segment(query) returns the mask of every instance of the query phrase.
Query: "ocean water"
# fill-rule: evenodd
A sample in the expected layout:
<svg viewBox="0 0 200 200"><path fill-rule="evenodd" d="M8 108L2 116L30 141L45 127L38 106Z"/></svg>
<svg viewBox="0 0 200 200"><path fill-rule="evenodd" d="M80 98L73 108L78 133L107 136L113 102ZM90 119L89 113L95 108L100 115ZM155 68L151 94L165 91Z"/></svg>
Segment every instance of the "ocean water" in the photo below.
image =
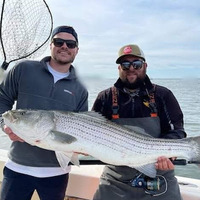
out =
<svg viewBox="0 0 200 200"><path fill-rule="evenodd" d="M179 103L184 115L184 126L188 137L200 135L200 101L199 97L200 89L200 79L152 79L152 82L166 87L170 89L173 92ZM116 79L105 79L97 77L96 78L86 77L82 80L88 89L89 93L89 109L91 109L94 101L97 95L100 91L105 89L111 86L115 83ZM185 166L175 166L175 171L176 175L187 177L191 178L200 179L200 169L197 165L193 164L189 164ZM8 149L11 143L7 136L2 132L0 132L0 149Z"/></svg>

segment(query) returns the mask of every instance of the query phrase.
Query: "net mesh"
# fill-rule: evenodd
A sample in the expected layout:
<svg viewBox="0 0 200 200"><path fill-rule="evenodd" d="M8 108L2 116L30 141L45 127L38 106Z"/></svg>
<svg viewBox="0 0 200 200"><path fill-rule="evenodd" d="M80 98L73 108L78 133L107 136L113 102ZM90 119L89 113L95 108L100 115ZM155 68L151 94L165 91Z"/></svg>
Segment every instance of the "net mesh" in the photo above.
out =
<svg viewBox="0 0 200 200"><path fill-rule="evenodd" d="M4 0L2 4L1 20L0 33L1 43L0 52L3 56L4 61L7 63L24 58L34 58L39 56L46 50L47 46L47 42L50 37L52 31L53 23L52 16L50 11L45 1L43 0Z"/></svg>

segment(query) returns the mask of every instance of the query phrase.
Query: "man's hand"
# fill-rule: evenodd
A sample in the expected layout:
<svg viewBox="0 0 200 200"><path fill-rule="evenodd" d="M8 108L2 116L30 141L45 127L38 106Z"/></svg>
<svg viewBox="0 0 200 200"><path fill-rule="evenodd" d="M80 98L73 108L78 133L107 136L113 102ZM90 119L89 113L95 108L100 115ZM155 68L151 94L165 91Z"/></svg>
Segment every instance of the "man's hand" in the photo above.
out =
<svg viewBox="0 0 200 200"><path fill-rule="evenodd" d="M9 137L12 141L16 141L23 142L25 141L23 140L15 134L14 134L10 128L5 125L4 125L3 129L4 131Z"/></svg>
<svg viewBox="0 0 200 200"><path fill-rule="evenodd" d="M157 160L157 163L155 165L156 169L161 170L174 170L174 166L170 159L167 158L163 156L161 158L160 156ZM172 158L173 161L175 158Z"/></svg>

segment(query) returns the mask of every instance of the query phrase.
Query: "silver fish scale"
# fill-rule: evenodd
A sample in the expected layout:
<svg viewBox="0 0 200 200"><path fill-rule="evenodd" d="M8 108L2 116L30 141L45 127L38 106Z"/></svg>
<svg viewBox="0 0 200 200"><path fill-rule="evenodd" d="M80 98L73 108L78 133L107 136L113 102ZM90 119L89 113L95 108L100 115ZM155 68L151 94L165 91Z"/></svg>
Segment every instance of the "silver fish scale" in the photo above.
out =
<svg viewBox="0 0 200 200"><path fill-rule="evenodd" d="M175 152L186 151L191 151L191 146L187 143L181 142L178 140L174 140L164 141L152 138L146 138L136 133L130 131L123 127L116 124L112 123L108 120L104 119L99 119L86 115L83 113L66 113L64 114L59 112L55 112L56 122L56 130L68 133L73 136L81 140L83 139L92 143L95 143L102 146L110 148L117 151L129 151L140 154L151 154L157 150L165 152L170 150Z"/></svg>

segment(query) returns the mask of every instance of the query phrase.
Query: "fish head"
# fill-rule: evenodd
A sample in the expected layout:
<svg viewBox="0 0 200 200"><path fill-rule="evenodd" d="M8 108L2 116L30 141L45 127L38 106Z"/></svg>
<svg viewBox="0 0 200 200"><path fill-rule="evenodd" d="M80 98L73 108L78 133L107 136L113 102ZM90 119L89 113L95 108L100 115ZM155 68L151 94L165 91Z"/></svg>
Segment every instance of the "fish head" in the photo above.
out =
<svg viewBox="0 0 200 200"><path fill-rule="evenodd" d="M6 112L2 114L2 116L4 120L4 123L18 136L24 140L29 143L34 144L38 141L39 141L46 137L50 130L54 128L54 113L53 111L39 110L11 110Z"/></svg>

